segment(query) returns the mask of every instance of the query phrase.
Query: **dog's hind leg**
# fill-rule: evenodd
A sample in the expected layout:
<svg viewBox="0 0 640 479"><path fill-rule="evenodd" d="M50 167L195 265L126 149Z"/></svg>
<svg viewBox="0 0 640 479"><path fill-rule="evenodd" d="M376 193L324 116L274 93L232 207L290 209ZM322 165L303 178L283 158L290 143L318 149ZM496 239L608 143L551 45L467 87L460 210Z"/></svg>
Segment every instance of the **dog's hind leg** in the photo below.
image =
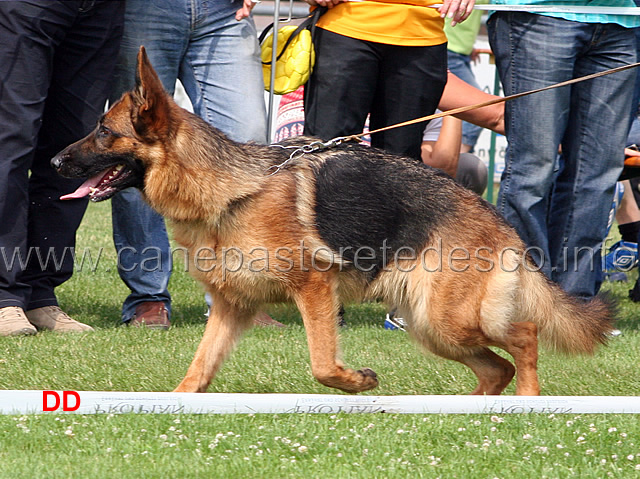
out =
<svg viewBox="0 0 640 479"><path fill-rule="evenodd" d="M205 332L185 377L174 391L179 392L205 392L207 388L222 364L237 342L241 335L251 324L256 311L241 310L231 305L218 296L213 296L213 301Z"/></svg>
<svg viewBox="0 0 640 479"><path fill-rule="evenodd" d="M337 316L339 308L339 303L335 294L334 278L330 274L313 271L309 273L308 282L297 291L295 301L301 313L306 331L313 375L318 381L326 386L339 389L351 393L355 393L375 388L378 384L375 372L370 369L355 370L346 368L338 361L338 335Z"/></svg>
<svg viewBox="0 0 640 479"><path fill-rule="evenodd" d="M501 342L495 345L510 353L514 359L517 371L516 380L516 395L539 395L540 391L537 369L538 349L537 326L530 322L512 323L506 336Z"/></svg>
<svg viewBox="0 0 640 479"><path fill-rule="evenodd" d="M464 364L470 368L478 378L478 385L471 394L478 395L499 395L508 385L514 376L515 370L514 366L507 360L503 358L489 349L484 347L474 351L471 355L455 358L458 361Z"/></svg>

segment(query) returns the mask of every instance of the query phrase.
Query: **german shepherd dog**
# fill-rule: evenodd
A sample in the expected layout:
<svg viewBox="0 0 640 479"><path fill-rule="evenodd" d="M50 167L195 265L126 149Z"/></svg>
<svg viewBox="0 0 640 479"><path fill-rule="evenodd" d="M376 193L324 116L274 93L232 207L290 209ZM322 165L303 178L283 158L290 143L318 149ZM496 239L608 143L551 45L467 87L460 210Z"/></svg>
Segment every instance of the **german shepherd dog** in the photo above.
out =
<svg viewBox="0 0 640 479"><path fill-rule="evenodd" d="M91 178L68 198L87 196L94 201L103 201L126 187L138 187L150 205L171 222L176 241L198 260L198 268L189 268L212 296L213 304L203 337L188 371L175 392L204 392L241 335L266 303L292 301L299 307L306 330L312 373L321 384L351 393L374 389L379 382L372 369L351 370L339 360L337 317L344 302L373 298L396 307L416 342L434 354L466 364L479 379L474 394L501 394L517 371L516 394L539 395L537 371L538 335L550 346L567 353L591 353L612 329L613 312L608 302L598 297L586 303L570 297L537 270L520 238L491 205L432 168L353 142L306 153L297 148L317 140L301 136L276 145L240 144L229 139L195 115L179 107L164 90L142 46L138 55L136 86L111 107L91 134L63 150L51 160L54 168L64 177ZM516 366L491 350L492 345L512 355Z"/></svg>

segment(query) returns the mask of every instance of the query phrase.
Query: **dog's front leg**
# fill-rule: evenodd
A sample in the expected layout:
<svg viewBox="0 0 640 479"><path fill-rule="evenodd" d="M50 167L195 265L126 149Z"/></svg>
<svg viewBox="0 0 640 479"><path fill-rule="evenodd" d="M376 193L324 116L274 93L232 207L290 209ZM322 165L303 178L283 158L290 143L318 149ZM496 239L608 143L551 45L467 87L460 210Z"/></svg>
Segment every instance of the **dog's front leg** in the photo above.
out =
<svg viewBox="0 0 640 479"><path fill-rule="evenodd" d="M319 382L329 387L340 389L346 392L355 393L372 389L379 385L375 372L367 368L358 371L345 368L338 360L337 314L339 309L339 304L335 292L335 276L331 273L312 271L309 275L309 280L298 291L295 298L305 326L310 354L312 373Z"/></svg>
<svg viewBox="0 0 640 479"><path fill-rule="evenodd" d="M212 294L213 302L204 334L185 377L174 392L205 392L222 364L233 348L242 334L251 324L255 311L242 310L231 305L219 296Z"/></svg>

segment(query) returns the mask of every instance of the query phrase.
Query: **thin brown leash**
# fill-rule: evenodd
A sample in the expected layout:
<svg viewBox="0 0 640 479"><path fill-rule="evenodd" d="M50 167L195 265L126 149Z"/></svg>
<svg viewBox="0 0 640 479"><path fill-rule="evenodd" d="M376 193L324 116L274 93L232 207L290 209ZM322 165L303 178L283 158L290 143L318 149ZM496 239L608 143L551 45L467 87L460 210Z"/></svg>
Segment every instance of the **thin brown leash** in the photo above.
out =
<svg viewBox="0 0 640 479"><path fill-rule="evenodd" d="M493 99L482 103L457 108L388 126L374 130L357 134L339 137L342 141L357 140L364 136L374 134L396 128L456 114L497 104L536 93L553 89L615 73L640 66L640 62L627 65L573 79L537 89Z"/></svg>
<svg viewBox="0 0 640 479"><path fill-rule="evenodd" d="M293 150L287 160L278 165L271 166L268 170L273 170L269 176L273 175L288 165L291 161L296 159L305 154L334 147L348 141L358 141L364 136L378 133L397 128L456 114L505 102L529 95L569 85L634 68L640 66L640 62L634 63L554 84L545 87L494 99L485 102L453 109L384 127L370 131L363 131L362 133L337 137L324 142L320 141L315 141L309 144L301 146L286 146L275 144L269 146Z"/></svg>

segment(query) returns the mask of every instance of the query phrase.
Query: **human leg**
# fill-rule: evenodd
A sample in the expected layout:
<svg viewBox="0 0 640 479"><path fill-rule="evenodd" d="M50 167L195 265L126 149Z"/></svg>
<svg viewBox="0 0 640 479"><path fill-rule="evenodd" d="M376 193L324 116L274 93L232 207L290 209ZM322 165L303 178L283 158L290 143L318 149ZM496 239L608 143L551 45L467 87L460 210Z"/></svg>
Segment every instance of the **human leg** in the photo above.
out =
<svg viewBox="0 0 640 479"><path fill-rule="evenodd" d="M483 194L486 188L488 180L488 170L486 165L475 155L471 153L461 153L459 159L455 178L457 182L479 195Z"/></svg>
<svg viewBox="0 0 640 479"><path fill-rule="evenodd" d="M38 5L31 5L21 2L0 2L0 64L5 66L0 83L0 179L0 247L3 253L0 265L0 307L14 307L25 308L30 298L31 288L22 278L27 258L27 243L29 170L32 163L48 88L54 49L70 20L65 8L59 15ZM37 41L32 49L24 39L32 28L33 18L50 16L46 30L39 32L39 36L46 41Z"/></svg>
<svg viewBox="0 0 640 479"><path fill-rule="evenodd" d="M616 184L623 166L625 146L636 72L628 71L579 83L572 88L570 117L562 144L563 158L562 168L556 179L549 216L551 258L556 262L552 278L568 292L588 299L598 292L602 278L601 263L601 250L606 231L609 212ZM574 75L578 77L635 62L635 40L633 31L615 25L580 24L582 29L577 36L584 47L576 62ZM613 129L611 125L622 125Z"/></svg>
<svg viewBox="0 0 640 479"><path fill-rule="evenodd" d="M193 105L194 112L235 141L267 143L266 108L264 98L264 85L255 24L250 16L240 21L235 19L235 14L242 2L237 0L233 3L196 1L192 3L192 16L195 26L191 32L188 47L181 63L179 77Z"/></svg>
<svg viewBox="0 0 640 479"><path fill-rule="evenodd" d="M556 172L558 148L567 122L570 105L569 88L560 88L509 101L505 106L505 125L508 144L497 206L501 213L516 230L530 249L531 256L544 273L550 278L552 267L549 250L548 215L554 179ZM500 12L491 16L488 24L492 48L496 57L496 63L506 95L522 92L572 78L575 51L570 42L569 21L558 26L559 19L524 13ZM544 55L538 54L542 45L549 51ZM565 24L567 34L563 35Z"/></svg>
<svg viewBox="0 0 640 479"><path fill-rule="evenodd" d="M377 83L379 64L377 44L354 39L318 28L314 44L316 51L316 63L310 79L305 88L304 106L305 110L305 122L304 131L305 135L316 136L326 141L339 136L362 133L367 116L371 110Z"/></svg>
<svg viewBox="0 0 640 479"><path fill-rule="evenodd" d="M374 100L371 107L370 130L376 129L429 115L435 111L439 102L447 80L446 61L446 44L426 47L410 47L387 45L380 47L383 57ZM421 161L421 150L422 136L426 123L422 122L416 124L393 129L372 135L371 145Z"/></svg>
<svg viewBox="0 0 640 479"><path fill-rule="evenodd" d="M54 289L72 276L74 263L75 234L87 203L82 201L62 202L58 198L78 186L78 181L63 180L54 173L49 164L50 158L67 145L87 134L93 127L103 108L121 33L122 21L122 5L118 2L96 2L89 6L84 2L2 2L1 28L6 29L1 56L9 53L11 67L3 81L3 105L13 118L7 123L8 137L0 141L10 152L4 165L16 181L6 190L10 195L10 206L15 228L5 245L6 251L19 255L19 264L3 269L2 299L5 305L11 304L28 310L27 316L34 312L47 314L58 309ZM62 313L43 324L35 323L39 328L67 331L92 329L72 320ZM2 224L6 224L3 213Z"/></svg>
<svg viewBox="0 0 640 479"><path fill-rule="evenodd" d="M136 315L137 308L144 308L146 303L163 303L166 309L167 321L171 311L171 298L168 288L172 268L170 247L164 219L144 202L139 192L131 188L115 195L112 200L112 218L114 242L118 256L118 273L131 292L124 302L122 309L122 320L127 323ZM187 48L190 23L189 2L162 0L129 0L126 4L124 34L118 60L114 85L110 97L112 103L118 100L120 96L134 86L137 53L142 44L146 47L149 58L165 88L169 93L173 93L182 58Z"/></svg>

